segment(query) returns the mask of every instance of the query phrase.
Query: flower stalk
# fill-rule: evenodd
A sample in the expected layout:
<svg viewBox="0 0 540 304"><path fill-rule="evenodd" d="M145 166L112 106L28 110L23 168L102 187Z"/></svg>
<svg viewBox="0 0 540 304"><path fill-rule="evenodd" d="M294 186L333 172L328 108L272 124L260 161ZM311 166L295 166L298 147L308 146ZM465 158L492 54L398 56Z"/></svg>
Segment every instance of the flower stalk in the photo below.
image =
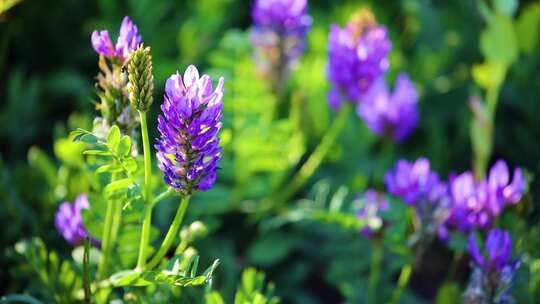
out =
<svg viewBox="0 0 540 304"><path fill-rule="evenodd" d="M148 269L152 269L156 267L162 260L167 253L179 232L182 222L190 200L190 196L186 196L181 199L181 203L169 228L161 246L153 257L148 264Z"/></svg>
<svg viewBox="0 0 540 304"><path fill-rule="evenodd" d="M301 188L314 173L320 165L332 147L345 126L350 112L350 105L344 104L332 125L308 159L297 172L285 189L281 189L280 193L276 197L273 201L273 204L277 207L286 202Z"/></svg>

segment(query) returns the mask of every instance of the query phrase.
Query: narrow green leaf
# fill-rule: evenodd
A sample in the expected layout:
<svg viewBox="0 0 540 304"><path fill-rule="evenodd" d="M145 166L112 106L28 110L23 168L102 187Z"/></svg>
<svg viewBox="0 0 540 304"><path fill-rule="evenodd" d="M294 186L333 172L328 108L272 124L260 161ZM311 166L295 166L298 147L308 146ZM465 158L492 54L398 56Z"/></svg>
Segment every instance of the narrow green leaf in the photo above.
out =
<svg viewBox="0 0 540 304"><path fill-rule="evenodd" d="M101 166L94 172L99 173L114 173L121 172L123 171L123 167L119 165L104 165L102 166Z"/></svg>
<svg viewBox="0 0 540 304"><path fill-rule="evenodd" d="M109 151L99 150L87 150L82 153L85 155L103 156L112 156L112 155Z"/></svg>

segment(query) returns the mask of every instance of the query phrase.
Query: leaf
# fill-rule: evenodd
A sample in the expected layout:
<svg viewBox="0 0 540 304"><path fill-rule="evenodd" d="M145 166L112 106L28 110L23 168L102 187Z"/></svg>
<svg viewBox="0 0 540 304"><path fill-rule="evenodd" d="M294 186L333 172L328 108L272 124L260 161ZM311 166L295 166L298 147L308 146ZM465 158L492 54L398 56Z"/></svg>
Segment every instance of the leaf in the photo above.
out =
<svg viewBox="0 0 540 304"><path fill-rule="evenodd" d="M130 158L127 158L122 161L122 164L124 168L128 173L132 173L136 171L138 167L137 163L134 158Z"/></svg>
<svg viewBox="0 0 540 304"><path fill-rule="evenodd" d="M95 172L98 173L114 173L121 172L125 169L122 166L114 164L110 164L112 165L103 165L97 168Z"/></svg>
<svg viewBox="0 0 540 304"><path fill-rule="evenodd" d="M70 135L71 136L73 141L80 141L92 144L93 143L97 143L98 139L95 135L88 131L83 129L78 128L78 129L71 132Z"/></svg>
<svg viewBox="0 0 540 304"><path fill-rule="evenodd" d="M87 150L82 153L85 155L102 156L112 156L112 155L109 151L101 150Z"/></svg>
<svg viewBox="0 0 540 304"><path fill-rule="evenodd" d="M131 178L125 178L123 179L117 180L112 182L105 187L104 192L106 197L110 199L114 195L118 195L118 193L123 193L128 191L128 187L134 182Z"/></svg>
<svg viewBox="0 0 540 304"><path fill-rule="evenodd" d="M266 233L254 241L248 251L248 258L252 263L264 266L268 266L273 265L282 260L292 252L297 244L296 239L285 233L275 231L275 232Z"/></svg>
<svg viewBox="0 0 540 304"><path fill-rule="evenodd" d="M214 270L219 264L219 260L216 260L202 275L196 276L185 276L168 270L158 271L151 271L137 272L133 270L128 270L117 273L110 277L110 280L113 285L117 287L124 286L147 286L155 284L162 284L174 286L185 287L203 285L211 280Z"/></svg>
<svg viewBox="0 0 540 304"><path fill-rule="evenodd" d="M500 63L492 61L472 66L472 74L473 78L478 85L483 88L487 90L494 89L498 87L503 83L506 73L506 66Z"/></svg>
<svg viewBox="0 0 540 304"><path fill-rule="evenodd" d="M540 4L536 3L533 3L524 8L523 11L519 17L516 22L515 29L519 47L523 52L528 53L532 53L537 45L540 23Z"/></svg>
<svg viewBox="0 0 540 304"><path fill-rule="evenodd" d="M487 61L493 61L504 65L509 66L515 62L518 56L518 45L511 18L501 14L494 14L488 20L488 28L481 33L480 42L480 48Z"/></svg>
<svg viewBox="0 0 540 304"><path fill-rule="evenodd" d="M131 140L129 136L124 135L120 140L120 141L117 148L117 156L120 157L125 157L129 155L131 151Z"/></svg>
<svg viewBox="0 0 540 304"><path fill-rule="evenodd" d="M118 146L120 142L121 137L120 128L119 130L118 126L115 125L113 126L112 126L107 137L107 144L112 151L115 152L117 151Z"/></svg>
<svg viewBox="0 0 540 304"><path fill-rule="evenodd" d="M205 294L205 304L225 304L225 303L221 295L216 291L212 291L212 292Z"/></svg>

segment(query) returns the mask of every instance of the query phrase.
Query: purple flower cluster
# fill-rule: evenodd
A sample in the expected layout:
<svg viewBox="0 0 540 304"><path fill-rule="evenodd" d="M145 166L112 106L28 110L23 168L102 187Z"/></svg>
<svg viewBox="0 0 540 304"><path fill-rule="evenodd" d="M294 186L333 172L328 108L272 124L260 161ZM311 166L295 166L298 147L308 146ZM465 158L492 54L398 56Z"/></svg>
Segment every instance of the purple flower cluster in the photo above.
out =
<svg viewBox="0 0 540 304"><path fill-rule="evenodd" d="M380 213L388 210L389 204L384 195L372 189L368 189L361 198L363 203L362 207L360 209L357 213L357 217L362 220L366 221L366 226L360 231L364 236L369 237L377 230L382 226L383 222Z"/></svg>
<svg viewBox="0 0 540 304"><path fill-rule="evenodd" d="M391 41L389 40L386 28L377 24L371 12L367 10L362 10L353 16L345 28L341 28L335 24L331 26L328 45L328 76L332 86L329 96L329 104L335 110L340 108L343 95L351 102L356 103L364 93L368 91L372 84L378 79L382 77L389 67L388 55L392 47Z"/></svg>
<svg viewBox="0 0 540 304"><path fill-rule="evenodd" d="M56 213L54 222L56 228L66 241L75 246L80 245L88 235L88 234L83 225L82 214L82 210L90 208L87 196L85 193L78 196L73 204L66 202L61 203Z"/></svg>
<svg viewBox="0 0 540 304"><path fill-rule="evenodd" d="M205 191L211 188L216 179L217 164L221 157L221 150L217 134L221 128L223 87L224 79L220 78L217 87L213 91L212 80L207 74L200 77L197 68L191 65L186 70L182 78L178 73L171 76L166 82L164 102L161 107L163 114L158 117L158 129L161 136L156 145L158 164L164 175L165 182L184 195L188 195L195 191Z"/></svg>
<svg viewBox="0 0 540 304"><path fill-rule="evenodd" d="M522 171L519 167L514 170L512 181L510 183L510 176L507 164L502 160L498 160L490 170L488 177L480 182L476 182L472 173L468 171L461 174L451 179L450 186L450 195L452 203L452 211L447 224L456 228L463 232L468 232L475 228L484 228L489 227L494 218L498 216L507 205L515 204L520 201L526 186L526 182Z"/></svg>
<svg viewBox="0 0 540 304"><path fill-rule="evenodd" d="M492 229L488 234L484 246L485 252L481 251L478 245L477 240L474 234L469 235L468 249L473 261L472 265L473 271L469 284L465 293L465 303L512 303L512 298L510 293L510 289L514 279L516 270L519 266L519 261L511 261L512 241L508 231L497 229Z"/></svg>
<svg viewBox="0 0 540 304"><path fill-rule="evenodd" d="M252 11L252 16L254 23L251 36L254 47L259 50L261 57L270 64L278 60L284 60L284 66L289 66L295 63L304 51L306 43L306 37L311 25L312 21L311 17L307 14L307 0L257 0Z"/></svg>
<svg viewBox="0 0 540 304"><path fill-rule="evenodd" d="M137 26L131 21L129 17L125 16L122 22L119 35L116 46L113 45L107 30L93 32L91 38L92 46L98 54L108 58L117 58L124 60L128 57L130 53L138 47L142 41L142 39L138 32Z"/></svg>
<svg viewBox="0 0 540 304"><path fill-rule="evenodd" d="M385 176L385 183L389 193L402 198L407 205L411 206L415 206L423 202L436 203L446 194L446 185L440 181L438 174L430 169L430 162L425 158L421 158L412 163L405 160L399 160L394 169L387 172Z"/></svg>
<svg viewBox="0 0 540 304"><path fill-rule="evenodd" d="M344 29L336 25L332 25L329 36L328 49L328 77L332 86L328 96L328 101L331 108L336 111L340 109L344 99L356 104L358 114L374 134L381 136L390 136L395 140L401 141L408 137L417 125L418 117L417 105L418 95L412 82L407 75L403 73L399 75L396 81L394 92L390 93L384 77L389 68L389 61L388 56L392 47L386 28L377 24L374 17L370 11L363 9L354 15Z"/></svg>
<svg viewBox="0 0 540 304"><path fill-rule="evenodd" d="M412 82L406 74L403 73L398 76L393 93L391 95L384 79L379 78L361 98L357 106L357 113L363 120L371 131L380 136L389 135L396 140L400 141L408 137L416 126L418 120L417 105L418 95Z"/></svg>

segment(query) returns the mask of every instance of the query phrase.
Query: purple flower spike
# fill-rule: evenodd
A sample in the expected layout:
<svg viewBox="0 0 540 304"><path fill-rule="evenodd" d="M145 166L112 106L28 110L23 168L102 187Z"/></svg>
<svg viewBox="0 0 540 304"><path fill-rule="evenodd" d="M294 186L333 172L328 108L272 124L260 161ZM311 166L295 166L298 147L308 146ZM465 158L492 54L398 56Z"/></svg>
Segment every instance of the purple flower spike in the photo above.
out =
<svg viewBox="0 0 540 304"><path fill-rule="evenodd" d="M115 49L110 39L108 31L105 30L100 32L96 31L92 32L91 40L93 47L97 53L103 56L108 57L113 57L117 54L116 53Z"/></svg>
<svg viewBox="0 0 540 304"><path fill-rule="evenodd" d="M413 131L416 126L418 119L417 103L418 95L413 84L407 75L402 73L398 76L394 90L391 96L384 79L380 78L374 83L365 95L363 95L357 107L357 113L364 121L369 129L376 134L380 136L388 134L398 141L404 140Z"/></svg>
<svg viewBox="0 0 540 304"><path fill-rule="evenodd" d="M508 167L503 160L499 160L491 168L487 179L477 182L475 181L472 173L468 171L461 174L451 180L450 185L450 194L452 202L452 211L447 223L465 233L475 228L486 228L490 226L492 222L504 209L509 204L515 204L521 200L526 186L526 181L520 168L515 169L511 184Z"/></svg>
<svg viewBox="0 0 540 304"><path fill-rule="evenodd" d="M367 237L370 237L375 230L379 229L383 225L381 216L380 218L380 213L388 210L389 206L388 202L383 195L372 189L368 189L364 194L362 198L363 200L363 204L361 208L357 213L357 217L362 220L366 220L366 225L361 231L362 234Z"/></svg>
<svg viewBox="0 0 540 304"><path fill-rule="evenodd" d="M332 96L341 95L345 96L350 102L357 103L362 95L368 91L372 84L384 74L389 69L389 64L388 55L392 46L385 27L377 25L374 17L370 11L366 10L361 10L353 16L347 26L343 29L336 25L332 25L330 30L328 46L328 75L329 79L332 84ZM331 106L334 109L339 108L334 97Z"/></svg>
<svg viewBox="0 0 540 304"><path fill-rule="evenodd" d="M116 55L121 58L127 58L131 52L135 50L139 45L142 41L141 35L138 35L138 29L136 25L131 21L129 17L125 16L122 22L119 35L116 46Z"/></svg>
<svg viewBox="0 0 540 304"><path fill-rule="evenodd" d="M93 31L91 38L92 44L96 52L101 55L108 58L119 58L124 61L129 55L133 51L139 46L142 41L142 39L138 32L137 26L133 23L129 17L125 16L122 22L118 39L115 47L114 47L107 31Z"/></svg>
<svg viewBox="0 0 540 304"><path fill-rule="evenodd" d="M423 201L434 203L438 201L445 192L446 186L439 179L438 174L430 170L430 165L428 160L424 158L420 158L413 163L403 160L398 161L394 169L387 172L385 176L385 184L390 194L401 197L407 205L413 206Z"/></svg>
<svg viewBox="0 0 540 304"><path fill-rule="evenodd" d="M484 250L481 250L473 233L469 235L468 249L472 259L472 272L467 289L464 294L464 303L493 303L497 304L510 303L514 303L511 293L511 288L516 275L516 271L520 265L520 261L511 261L512 241L508 231L497 229L492 229L488 234L484 246Z"/></svg>
<svg viewBox="0 0 540 304"><path fill-rule="evenodd" d="M470 254L476 264L486 272L500 271L509 264L510 257L512 246L512 241L508 232L500 229L492 229L488 234L484 245L485 253L482 253L478 246L476 238L474 234L470 234L468 245Z"/></svg>
<svg viewBox="0 0 540 304"><path fill-rule="evenodd" d="M254 24L251 33L251 40L253 45L256 50L256 61L261 71L266 76L275 81L281 81L287 77L288 73L296 64L298 60L304 52L306 45L306 38L312 23L312 19L307 13L307 0L256 0L252 12L252 16Z"/></svg>
<svg viewBox="0 0 540 304"><path fill-rule="evenodd" d="M60 205L55 216L55 226L56 228L68 242L74 246L80 245L88 235L88 234L83 225L82 216L82 210L90 208L87 196L86 194L81 194L76 199L74 203L65 202Z"/></svg>
<svg viewBox="0 0 540 304"><path fill-rule="evenodd" d="M164 178L166 183L184 195L189 195L194 191L205 191L211 188L216 179L217 164L221 157L221 150L219 143L218 133L221 128L223 87L224 79L220 78L217 86L213 92L212 85L212 80L207 74L200 77L197 68L191 65L186 70L183 77L178 74L172 75L166 82L164 102L161 107L163 114L158 117L158 129L161 136L156 145L159 168L164 172Z"/></svg>

